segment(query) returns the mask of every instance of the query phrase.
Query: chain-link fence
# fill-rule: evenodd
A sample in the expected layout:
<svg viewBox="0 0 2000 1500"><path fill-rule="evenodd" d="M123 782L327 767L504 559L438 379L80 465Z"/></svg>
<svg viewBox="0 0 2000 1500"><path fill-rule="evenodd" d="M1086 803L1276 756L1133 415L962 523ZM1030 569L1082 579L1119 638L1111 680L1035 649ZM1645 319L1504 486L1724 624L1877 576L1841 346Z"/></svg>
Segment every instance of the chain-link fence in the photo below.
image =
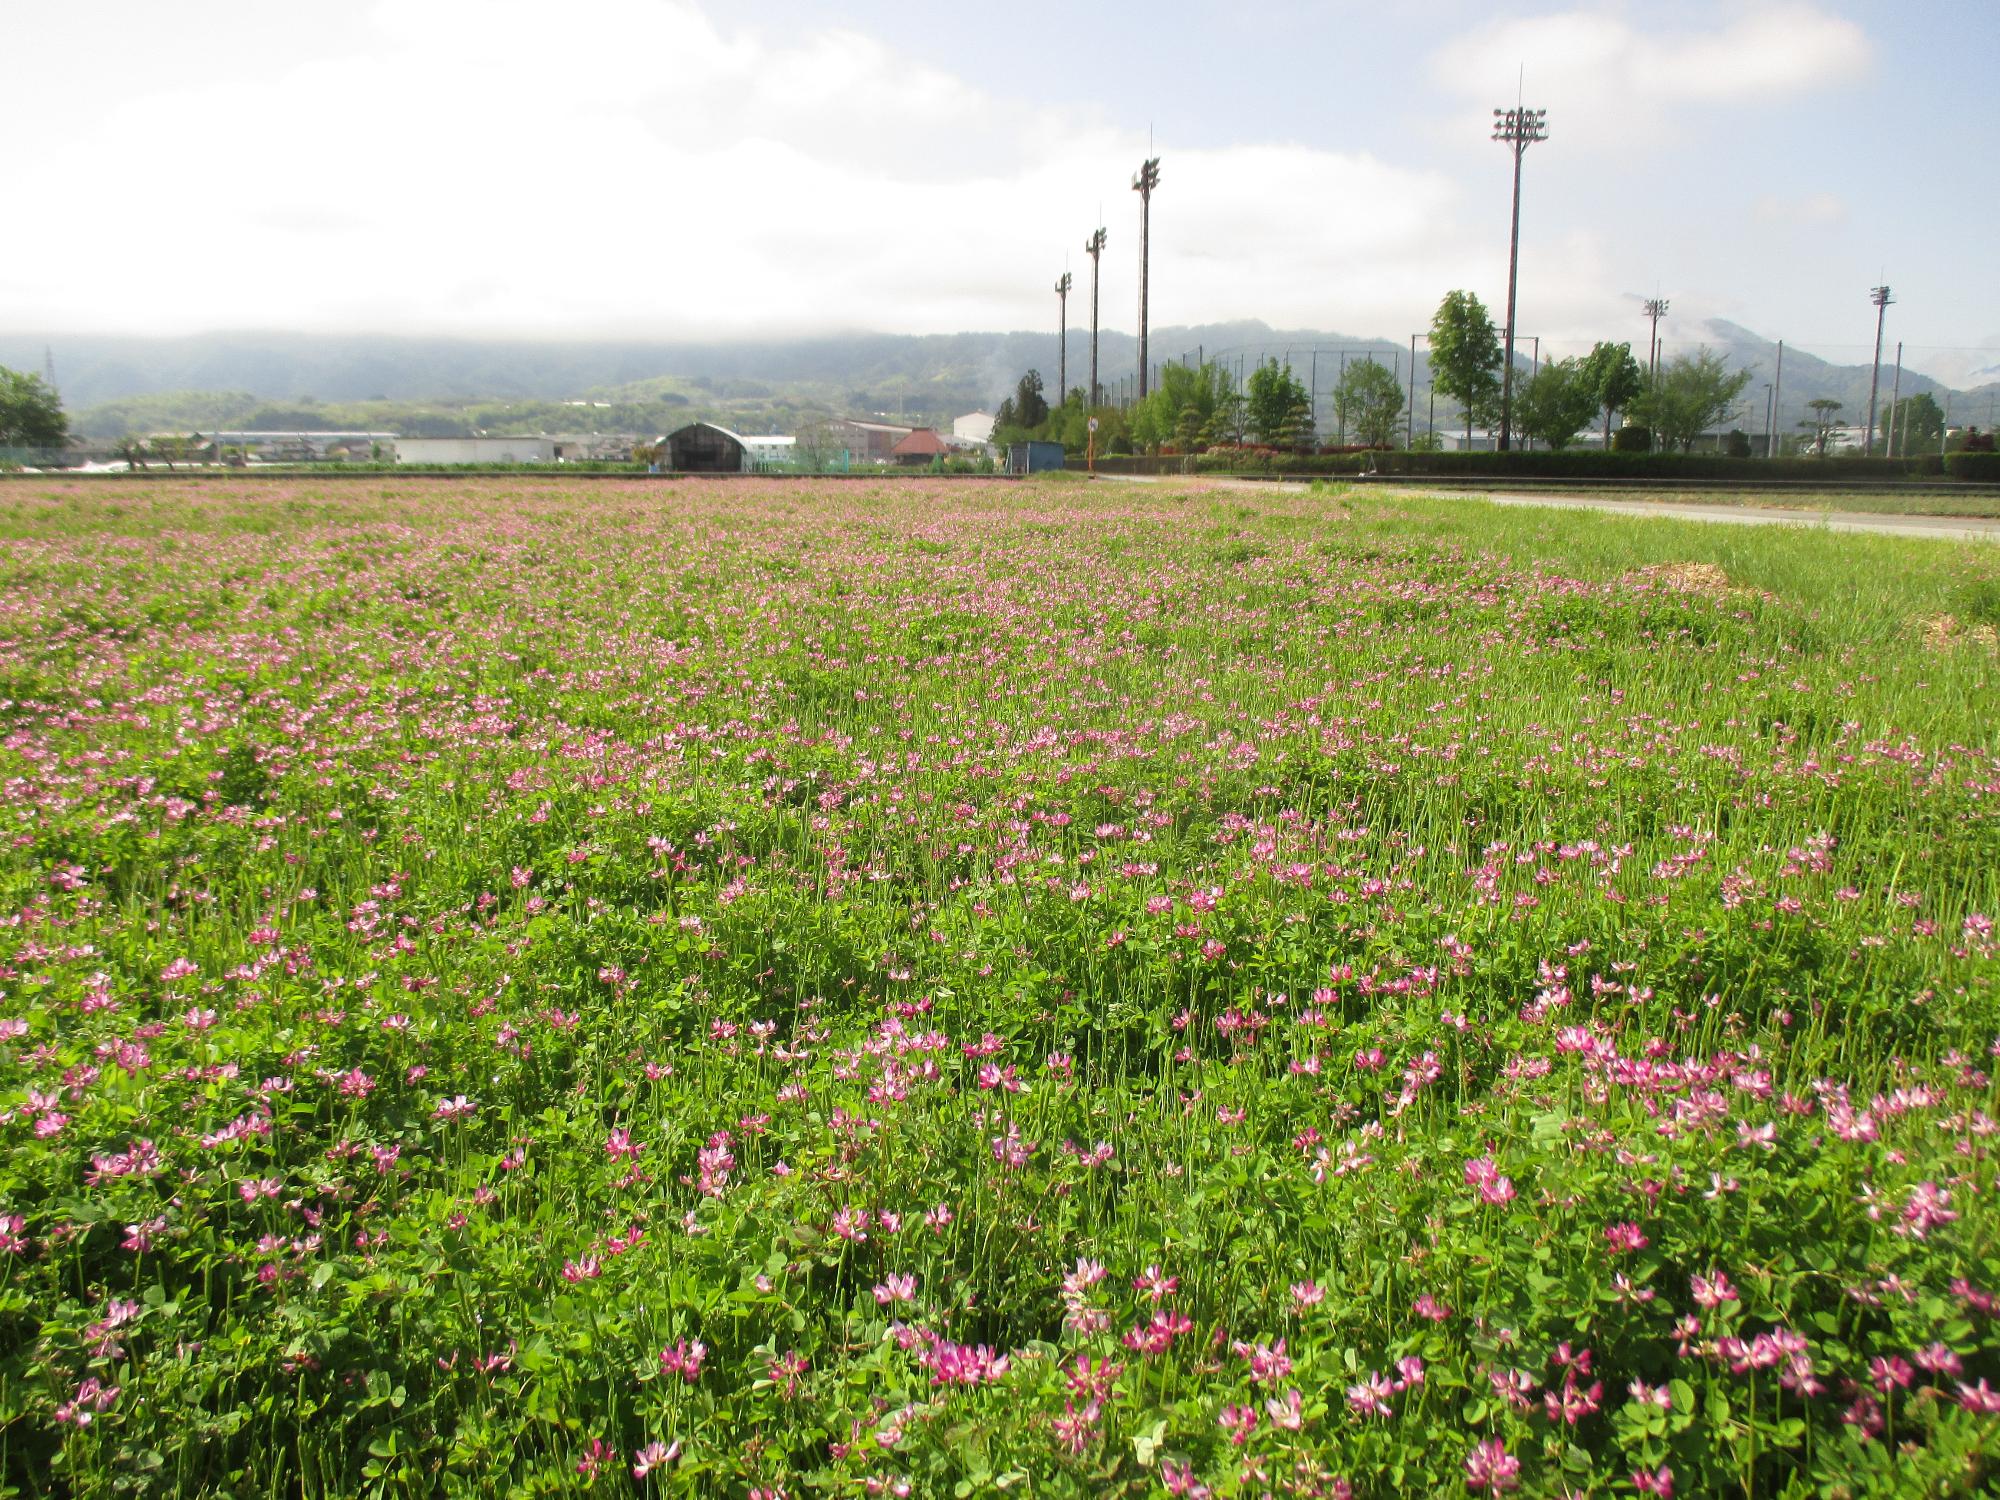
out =
<svg viewBox="0 0 2000 1500"><path fill-rule="evenodd" d="M1877 368L1873 342L1796 345L1746 337L1662 338L1654 345L1642 326L1639 338L1624 341L1649 379L1660 368L1707 353L1749 377L1735 401L1696 441L1696 448L1722 448L1735 433L1757 457L1814 451L1823 439L1830 449L1861 451L1871 438L1874 452L1904 456L1959 445L1969 430L1991 434L2000 420L2000 351L1973 346L1885 345ZM1398 441L1415 445L1488 450L1498 444L1490 416L1468 417L1463 405L1435 388L1426 333L1419 332L1400 348L1385 341L1334 343L1272 340L1220 348L1194 347L1153 366L1148 384L1156 388L1164 364L1219 365L1237 395L1247 394L1249 376L1266 360L1278 362L1307 393L1318 443L1340 445L1350 441L1333 395L1349 364L1362 359L1386 366L1406 394ZM1515 341L1515 395L1548 359L1580 355L1590 347L1575 340L1545 343L1538 334L1518 334ZM1127 374L1106 386L1107 404L1127 410L1136 400L1137 374ZM1955 389L1920 368L1962 370L1974 389ZM1605 441L1602 422L1575 437L1573 447L1596 447ZM1536 446L1516 431L1518 446Z"/></svg>

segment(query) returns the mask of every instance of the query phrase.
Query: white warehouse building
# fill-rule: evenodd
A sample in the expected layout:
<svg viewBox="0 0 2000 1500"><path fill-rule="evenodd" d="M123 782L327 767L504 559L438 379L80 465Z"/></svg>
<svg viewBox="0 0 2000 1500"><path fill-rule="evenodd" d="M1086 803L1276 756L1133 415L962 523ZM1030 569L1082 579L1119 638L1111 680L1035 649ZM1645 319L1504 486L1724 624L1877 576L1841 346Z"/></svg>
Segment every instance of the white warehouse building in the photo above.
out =
<svg viewBox="0 0 2000 1500"><path fill-rule="evenodd" d="M453 464L491 464L550 463L556 460L556 444L553 438L525 436L484 436L455 438L429 438L399 437L394 441L398 463Z"/></svg>

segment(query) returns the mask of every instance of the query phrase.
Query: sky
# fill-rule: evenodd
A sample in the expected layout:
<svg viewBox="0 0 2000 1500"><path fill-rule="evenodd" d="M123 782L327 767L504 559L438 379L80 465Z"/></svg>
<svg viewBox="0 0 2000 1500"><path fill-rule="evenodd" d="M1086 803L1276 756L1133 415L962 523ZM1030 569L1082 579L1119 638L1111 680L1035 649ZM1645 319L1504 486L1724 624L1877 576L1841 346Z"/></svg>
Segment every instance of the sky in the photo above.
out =
<svg viewBox="0 0 2000 1500"><path fill-rule="evenodd" d="M13 222L0 258L0 331L178 333L241 329L507 336L729 338L856 330L914 333L1055 327L1057 277L1073 273L1072 327L1088 317L1090 230L1108 229L1100 295L1106 327L1136 326L1140 161L1161 158L1152 216L1151 319L1155 328L1239 319L1405 340L1455 286L1504 308L1511 165L1490 132L1494 105L1546 108L1549 136L1524 157L1518 328L1562 353L1600 338L1646 338L1640 300L1667 297L1670 346L1717 316L1847 363L1866 360L1875 329L1870 287L1893 287L1887 332L1913 366L1956 384L2000 374L2000 201L1989 189L2000 136L1990 74L2000 40L1997 0L1599 0L1537 5L1488 0L1154 0L1148 4L854 0L283 0L74 0L13 10L9 23L11 136L30 147L8 170Z"/></svg>

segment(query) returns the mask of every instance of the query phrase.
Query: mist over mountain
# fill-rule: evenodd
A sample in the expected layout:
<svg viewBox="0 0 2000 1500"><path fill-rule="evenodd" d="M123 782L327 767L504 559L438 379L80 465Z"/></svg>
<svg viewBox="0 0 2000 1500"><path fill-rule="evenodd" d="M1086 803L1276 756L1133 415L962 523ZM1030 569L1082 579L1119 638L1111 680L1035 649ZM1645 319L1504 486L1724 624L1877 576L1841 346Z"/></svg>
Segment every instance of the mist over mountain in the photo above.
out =
<svg viewBox="0 0 2000 1500"><path fill-rule="evenodd" d="M1051 330L917 335L870 333L732 342L479 340L454 338L230 332L174 337L0 334L0 366L39 371L52 355L60 390L81 431L102 435L151 427L231 426L271 412L274 425L305 425L317 405L369 406L372 421L411 421L417 406L455 409L485 402L500 422L534 421L543 429L654 425L683 410L688 417L733 414L778 426L804 412L899 415L913 422L945 422L965 411L993 408L1027 369L1037 369L1052 394L1058 381L1058 334ZM1320 330L1278 329L1247 321L1154 329L1149 349L1153 364L1207 357L1249 370L1266 357L1286 359L1308 378L1317 349L1317 390L1330 391L1343 358L1375 356L1408 381L1409 344ZM1783 362L1781 430L1791 430L1810 399L1837 399L1850 420L1866 413L1870 366L1838 365L1788 346ZM1740 408L1745 427L1762 428L1765 384L1775 380L1777 345L1738 325L1713 319L1702 326L1706 342L1753 376ZM1924 374L1904 370L1901 393L1951 397L1955 418L1984 423L1998 384L1955 393ZM1100 381L1113 399L1135 371L1136 338L1107 328L1099 339ZM1068 384L1074 389L1088 382L1089 334L1072 323L1068 340ZM566 414L533 410L538 403L605 402ZM1893 378L1885 366L1880 399L1887 401Z"/></svg>
<svg viewBox="0 0 2000 1500"><path fill-rule="evenodd" d="M51 353L64 399L72 411L163 392L238 392L277 402L548 400L629 393L662 377L809 388L824 394L905 404L911 416L959 412L996 403L1028 368L1040 369L1050 390L1057 384L1058 336L1047 332L976 332L920 336L862 333L784 340L714 343L494 340L223 332L179 337L142 338L100 335L0 334L0 365L38 371ZM1155 362L1227 348L1252 359L1315 343L1391 351L1393 343L1315 331L1278 331L1256 322L1154 329L1150 351ZM1133 371L1136 337L1106 328L1099 337L1100 378L1107 387ZM1069 337L1069 380L1074 387L1088 380L1088 333L1072 325Z"/></svg>

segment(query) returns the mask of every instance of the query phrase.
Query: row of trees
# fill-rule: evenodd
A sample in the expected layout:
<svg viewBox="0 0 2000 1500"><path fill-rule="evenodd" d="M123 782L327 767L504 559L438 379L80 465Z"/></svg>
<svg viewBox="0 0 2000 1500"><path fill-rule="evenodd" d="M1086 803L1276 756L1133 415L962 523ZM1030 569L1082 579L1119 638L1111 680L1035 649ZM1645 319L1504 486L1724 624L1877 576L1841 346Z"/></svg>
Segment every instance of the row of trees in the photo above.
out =
<svg viewBox="0 0 2000 1500"><path fill-rule="evenodd" d="M1673 359L1649 373L1638 364L1628 343L1598 342L1587 356L1550 360L1517 389L1513 425L1525 435L1560 450L1595 421L1601 420L1604 443L1612 446L1612 417L1621 414L1651 441L1686 449L1728 415L1751 378L1748 371L1731 371L1722 358L1707 350ZM1499 335L1483 303L1469 291L1448 292L1434 316L1429 338L1432 386L1462 407L1468 439L1475 425L1498 422L1503 355Z"/></svg>
<svg viewBox="0 0 2000 1500"><path fill-rule="evenodd" d="M1226 367L1215 363L1163 368L1157 388L1131 408L1087 411L1082 390L1070 392L1052 409L1038 372L1029 371L997 414L995 439L1002 442L1036 439L1059 441L1074 451L1085 446L1089 416L1097 415L1099 452L1176 450L1186 452L1246 441L1297 451L1318 443L1313 397L1288 366L1267 358L1239 388ZM1615 416L1648 447L1654 442L1686 449L1728 415L1751 378L1708 350L1680 357L1649 373L1638 364L1629 343L1600 342L1584 357L1549 360L1516 389L1513 424L1523 435L1560 450L1595 422L1611 447ZM1429 341L1431 386L1462 409L1466 433L1498 422L1503 358L1500 336L1484 304L1472 293L1456 289L1445 296L1432 320ZM1407 394L1389 369L1371 359L1346 363L1331 396L1341 432L1362 446L1391 446L1402 424Z"/></svg>
<svg viewBox="0 0 2000 1500"><path fill-rule="evenodd" d="M1319 439L1311 395L1288 366L1268 358L1250 374L1241 391L1225 364L1169 365L1161 369L1155 390L1129 408L1107 407L1088 412L1081 387L1069 392L1060 405L1050 407L1039 372L1029 371L997 411L994 440L999 443L1030 440L1058 441L1074 451L1086 445L1089 417L1098 417L1098 452L1160 451L1199 452L1212 447L1250 442L1292 450L1314 446ZM1348 363L1330 397L1342 430L1362 446L1387 447L1395 441L1404 403L1403 391L1390 369L1369 359Z"/></svg>
<svg viewBox="0 0 2000 1500"><path fill-rule="evenodd" d="M1894 402L1883 414L1881 431L1887 456L1897 457L1937 452L1945 440L1946 424L1945 414L1931 394L1926 391ZM1807 402L1809 415L1798 424L1805 432L1805 443L1816 456L1825 456L1843 425L1844 403L1831 398L1818 398ZM1960 439L1967 448L1977 433L1975 428Z"/></svg>

